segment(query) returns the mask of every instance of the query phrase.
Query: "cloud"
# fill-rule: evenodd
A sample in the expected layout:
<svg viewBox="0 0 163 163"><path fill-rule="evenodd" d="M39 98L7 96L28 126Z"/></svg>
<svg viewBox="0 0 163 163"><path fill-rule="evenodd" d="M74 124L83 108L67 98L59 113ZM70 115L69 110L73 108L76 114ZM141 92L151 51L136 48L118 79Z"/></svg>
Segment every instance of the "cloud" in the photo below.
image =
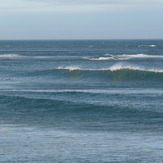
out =
<svg viewBox="0 0 163 163"><path fill-rule="evenodd" d="M105 11L109 12L114 11L119 11L129 9L129 10L134 9L135 9L135 7L144 9L145 7L149 7L149 6L153 7L162 8L161 6L163 6L163 1L161 0L4 0L0 0L0 12L99 12Z"/></svg>

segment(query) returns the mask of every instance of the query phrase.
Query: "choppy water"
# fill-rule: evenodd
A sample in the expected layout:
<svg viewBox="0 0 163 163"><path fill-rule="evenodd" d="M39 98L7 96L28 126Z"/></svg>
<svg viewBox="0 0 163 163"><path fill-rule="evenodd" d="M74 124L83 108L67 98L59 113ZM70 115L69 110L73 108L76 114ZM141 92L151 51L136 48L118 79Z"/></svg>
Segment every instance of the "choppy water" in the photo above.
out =
<svg viewBox="0 0 163 163"><path fill-rule="evenodd" d="M163 40L107 40L45 41L42 40L38 41L0 41L0 162L34 162L77 163L97 163L122 162L126 163L147 162L156 162L161 163L163 160L163 61Z"/></svg>

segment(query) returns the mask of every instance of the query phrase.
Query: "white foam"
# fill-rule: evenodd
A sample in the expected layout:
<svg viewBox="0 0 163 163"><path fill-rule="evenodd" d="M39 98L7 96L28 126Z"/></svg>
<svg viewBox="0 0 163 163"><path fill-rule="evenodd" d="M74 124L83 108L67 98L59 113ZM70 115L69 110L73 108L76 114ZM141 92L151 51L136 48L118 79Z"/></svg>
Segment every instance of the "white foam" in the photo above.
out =
<svg viewBox="0 0 163 163"><path fill-rule="evenodd" d="M90 60L90 58L88 57L82 57L82 59L86 60Z"/></svg>
<svg viewBox="0 0 163 163"><path fill-rule="evenodd" d="M145 58L149 56L150 55L142 54L122 54L124 55L119 55L117 56L124 57L137 58Z"/></svg>
<svg viewBox="0 0 163 163"><path fill-rule="evenodd" d="M81 69L77 66L68 66L64 67L60 66L55 69L64 70L69 70L70 71L79 70Z"/></svg>
<svg viewBox="0 0 163 163"><path fill-rule="evenodd" d="M0 54L0 58L8 58L21 57L21 55L19 54Z"/></svg>
<svg viewBox="0 0 163 163"><path fill-rule="evenodd" d="M150 47L157 47L157 45L147 45Z"/></svg>
<svg viewBox="0 0 163 163"><path fill-rule="evenodd" d="M138 47L152 47L153 48L158 46L156 45L138 45Z"/></svg>
<svg viewBox="0 0 163 163"><path fill-rule="evenodd" d="M88 60L114 60L114 58L112 57L100 57L98 58L93 58Z"/></svg>
<svg viewBox="0 0 163 163"><path fill-rule="evenodd" d="M161 70L155 69L147 69L149 70L144 70L146 71L158 73L163 73L163 70L159 69Z"/></svg>
<svg viewBox="0 0 163 163"><path fill-rule="evenodd" d="M115 60L116 58L116 56L110 54L106 54L104 55L105 57L92 58L84 57L83 58L83 59L88 60L93 60L95 61L98 60L96 61L101 60Z"/></svg>

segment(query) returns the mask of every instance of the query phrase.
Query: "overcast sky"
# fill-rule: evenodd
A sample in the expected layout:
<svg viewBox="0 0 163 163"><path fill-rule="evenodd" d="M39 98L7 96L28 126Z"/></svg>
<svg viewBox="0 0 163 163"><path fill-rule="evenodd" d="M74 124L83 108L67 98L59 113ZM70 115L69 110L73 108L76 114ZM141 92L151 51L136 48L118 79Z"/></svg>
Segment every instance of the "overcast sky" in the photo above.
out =
<svg viewBox="0 0 163 163"><path fill-rule="evenodd" d="M163 39L163 0L0 0L0 40L7 39Z"/></svg>

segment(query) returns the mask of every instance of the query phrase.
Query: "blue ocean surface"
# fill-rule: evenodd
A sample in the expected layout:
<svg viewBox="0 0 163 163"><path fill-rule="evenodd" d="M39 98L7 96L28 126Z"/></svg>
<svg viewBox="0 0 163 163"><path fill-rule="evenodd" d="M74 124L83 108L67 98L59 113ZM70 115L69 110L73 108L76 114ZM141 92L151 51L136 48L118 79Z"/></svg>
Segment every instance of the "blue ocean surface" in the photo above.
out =
<svg viewBox="0 0 163 163"><path fill-rule="evenodd" d="M111 163L115 162L124 163L163 163L163 55L163 40L43 40L23 41L13 40L11 41L0 41L0 162L3 163L96 163Z"/></svg>

